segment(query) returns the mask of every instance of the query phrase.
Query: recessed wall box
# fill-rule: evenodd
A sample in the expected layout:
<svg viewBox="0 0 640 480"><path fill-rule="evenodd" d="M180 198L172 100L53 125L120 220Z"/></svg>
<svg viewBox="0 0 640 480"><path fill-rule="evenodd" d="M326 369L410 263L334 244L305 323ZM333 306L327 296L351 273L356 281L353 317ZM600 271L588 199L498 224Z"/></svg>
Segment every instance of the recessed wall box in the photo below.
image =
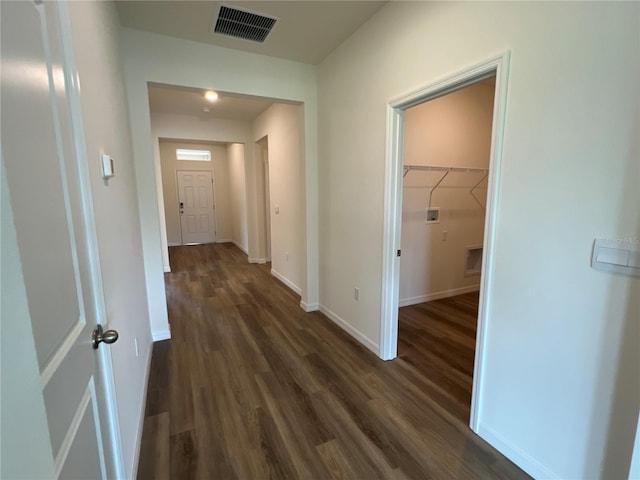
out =
<svg viewBox="0 0 640 480"><path fill-rule="evenodd" d="M620 238L616 239L595 239L592 255L591 264L593 268L598 270L634 276L640 276L640 241L636 238Z"/></svg>
<svg viewBox="0 0 640 480"><path fill-rule="evenodd" d="M440 209L439 207L431 207L427 209L427 211L425 221L428 224L439 223Z"/></svg>
<svg viewBox="0 0 640 480"><path fill-rule="evenodd" d="M105 180L110 178L114 176L115 172L114 171L114 167L113 160L110 156L106 154L101 154L102 175Z"/></svg>

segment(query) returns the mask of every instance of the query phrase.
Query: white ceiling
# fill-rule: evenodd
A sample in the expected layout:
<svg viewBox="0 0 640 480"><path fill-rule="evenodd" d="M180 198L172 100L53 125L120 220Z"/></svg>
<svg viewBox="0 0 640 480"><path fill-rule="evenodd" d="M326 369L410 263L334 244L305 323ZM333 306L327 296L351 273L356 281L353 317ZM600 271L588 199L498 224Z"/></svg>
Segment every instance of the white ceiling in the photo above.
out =
<svg viewBox="0 0 640 480"><path fill-rule="evenodd" d="M167 85L153 83L148 86L150 111L156 113L167 113L197 116L203 118L211 117L245 121L252 121L275 102L269 99L218 92L219 98L214 102L207 101L204 97L205 90L193 88ZM205 108L209 108L209 112L203 112Z"/></svg>
<svg viewBox="0 0 640 480"><path fill-rule="evenodd" d="M255 1L231 0L222 3L279 18L271 33L263 44L210 33L219 2L213 1L116 1L120 21L124 26L189 40L317 65L386 3L386 1L353 0L329 1L300 0L296 1Z"/></svg>

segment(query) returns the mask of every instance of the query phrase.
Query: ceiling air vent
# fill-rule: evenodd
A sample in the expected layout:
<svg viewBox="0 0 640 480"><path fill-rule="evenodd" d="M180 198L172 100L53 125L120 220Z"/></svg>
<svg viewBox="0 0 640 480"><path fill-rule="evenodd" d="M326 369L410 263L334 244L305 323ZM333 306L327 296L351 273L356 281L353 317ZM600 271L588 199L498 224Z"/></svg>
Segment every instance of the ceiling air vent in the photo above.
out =
<svg viewBox="0 0 640 480"><path fill-rule="evenodd" d="M239 9L235 7L220 5L218 14L213 31L215 33L253 41L263 43L278 19L276 18L257 13Z"/></svg>

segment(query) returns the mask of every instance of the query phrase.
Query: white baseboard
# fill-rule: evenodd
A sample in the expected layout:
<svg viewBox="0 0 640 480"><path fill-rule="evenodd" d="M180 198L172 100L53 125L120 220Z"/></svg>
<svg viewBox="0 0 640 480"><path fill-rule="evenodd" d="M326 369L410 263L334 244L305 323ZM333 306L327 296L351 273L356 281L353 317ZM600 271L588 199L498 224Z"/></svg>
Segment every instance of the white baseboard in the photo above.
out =
<svg viewBox="0 0 640 480"><path fill-rule="evenodd" d="M480 284L467 287L464 287L426 294L418 296L405 298L399 300L399 307L402 307L417 304L430 301L459 295L472 292L479 291Z"/></svg>
<svg viewBox="0 0 640 480"><path fill-rule="evenodd" d="M478 435L490 444L528 474L534 478L554 480L562 478L549 470L532 457L526 452L511 443L491 428L481 424L478 430Z"/></svg>
<svg viewBox="0 0 640 480"><path fill-rule="evenodd" d="M248 255L248 249L240 244L233 240L231 240L231 244L232 243L246 254Z"/></svg>
<svg viewBox="0 0 640 480"><path fill-rule="evenodd" d="M164 340L171 339L171 334L170 329L166 329L168 330L163 330L155 332L152 332L152 338L153 342L155 342Z"/></svg>
<svg viewBox="0 0 640 480"><path fill-rule="evenodd" d="M379 345L374 342L362 333L356 329L324 305L319 305L319 311L329 318L332 321L363 345L371 351L379 358Z"/></svg>
<svg viewBox="0 0 640 480"><path fill-rule="evenodd" d="M180 246L183 244L179 242L169 242L167 245L169 247Z"/></svg>
<svg viewBox="0 0 640 480"><path fill-rule="evenodd" d="M264 264L268 262L269 261L265 258L250 258L248 259L249 263L260 264Z"/></svg>
<svg viewBox="0 0 640 480"><path fill-rule="evenodd" d="M231 239L217 239L215 243L233 243Z"/></svg>
<svg viewBox="0 0 640 480"><path fill-rule="evenodd" d="M165 266L163 267L164 273L170 273L171 271L171 267L169 266Z"/></svg>
<svg viewBox="0 0 640 480"><path fill-rule="evenodd" d="M301 300L300 305L300 306L305 312L309 312L318 311L319 309L319 304L317 303L308 304L305 302Z"/></svg>
<svg viewBox="0 0 640 480"><path fill-rule="evenodd" d="M301 295L301 289L287 278L286 277L275 270L271 269L271 275L272 275L284 284L298 295Z"/></svg>
<svg viewBox="0 0 640 480"><path fill-rule="evenodd" d="M149 378L153 347L153 343L151 343L149 347L146 363L145 370L143 393L141 399L141 404L139 409L140 413L136 435L132 474L132 478L137 478L138 468L141 449L141 443L145 418L148 388Z"/></svg>

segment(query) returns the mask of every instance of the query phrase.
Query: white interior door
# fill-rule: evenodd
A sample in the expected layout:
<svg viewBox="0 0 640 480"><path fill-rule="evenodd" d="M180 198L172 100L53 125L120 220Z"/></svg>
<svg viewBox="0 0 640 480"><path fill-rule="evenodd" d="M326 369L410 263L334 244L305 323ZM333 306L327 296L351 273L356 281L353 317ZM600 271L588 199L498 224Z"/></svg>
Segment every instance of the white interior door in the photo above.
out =
<svg viewBox="0 0 640 480"><path fill-rule="evenodd" d="M214 242L216 237L215 222L215 210L213 200L213 179L211 171L177 171L178 198L182 237L183 245L210 243Z"/></svg>
<svg viewBox="0 0 640 480"><path fill-rule="evenodd" d="M35 347L55 473L55 478L102 479L118 477L115 411L112 397L108 397L109 379L106 362L110 360L104 346L99 351L93 348L91 338L97 323L104 317L96 239L90 211L92 205L87 174L87 160L83 155L80 111L71 101L76 98L71 82L72 55L66 4L29 2L3 2L1 19L2 51L1 87L2 111L2 155L5 166ZM29 452L24 452L24 462L29 462Z"/></svg>

